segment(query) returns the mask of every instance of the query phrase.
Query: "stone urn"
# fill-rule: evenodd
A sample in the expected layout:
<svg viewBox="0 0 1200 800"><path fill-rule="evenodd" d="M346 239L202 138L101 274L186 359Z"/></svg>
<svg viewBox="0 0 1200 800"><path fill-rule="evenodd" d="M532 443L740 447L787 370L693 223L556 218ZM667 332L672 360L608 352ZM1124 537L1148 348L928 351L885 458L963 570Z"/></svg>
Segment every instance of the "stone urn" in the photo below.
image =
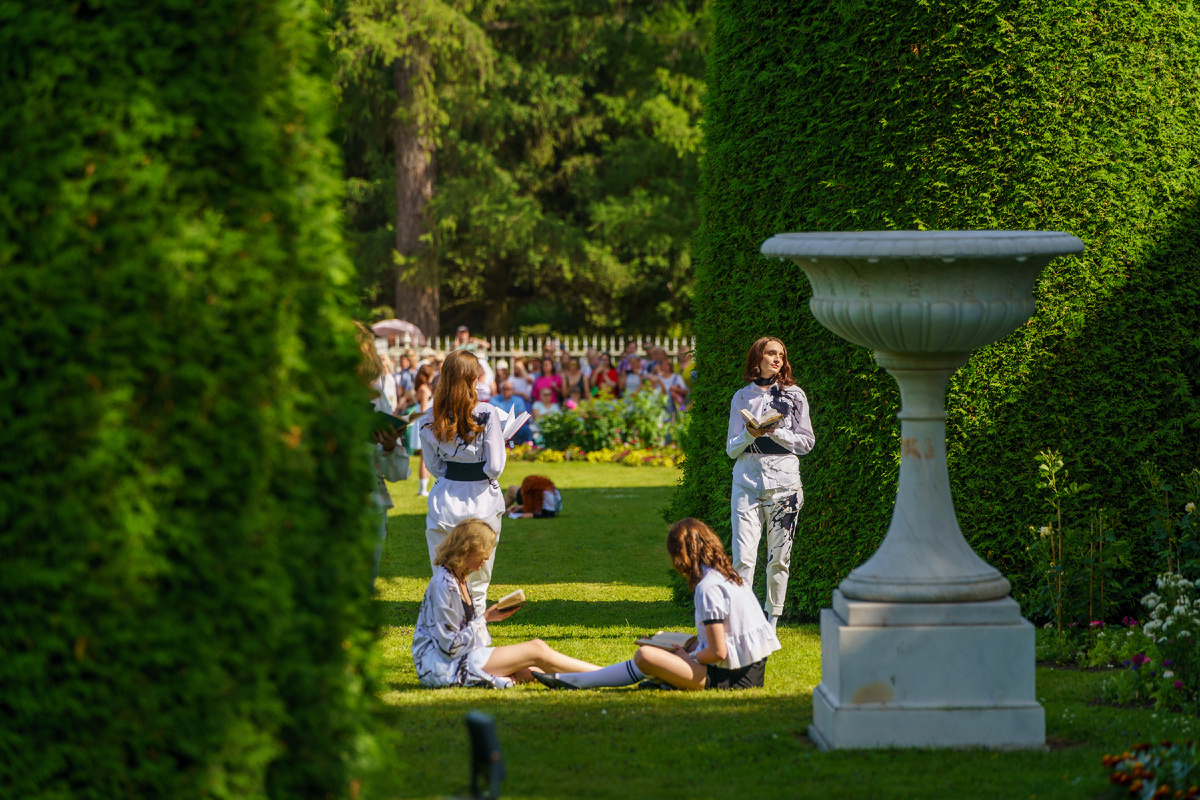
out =
<svg viewBox="0 0 1200 800"><path fill-rule="evenodd" d="M1033 694L1033 630L1009 595L1009 581L970 549L957 523L946 467L944 398L947 381L974 350L1003 338L1029 319L1034 310L1033 286L1041 270L1056 256L1082 252L1084 243L1068 233L1035 231L886 231L874 232L779 234L762 244L763 255L790 259L803 269L812 287L811 311L820 323L845 340L874 350L876 361L895 378L901 391L901 461L898 492L889 529L877 552L845 578L822 616L822 683L814 693L814 725L809 734L823 747L906 746L1041 746L1044 742L1044 715Z"/></svg>

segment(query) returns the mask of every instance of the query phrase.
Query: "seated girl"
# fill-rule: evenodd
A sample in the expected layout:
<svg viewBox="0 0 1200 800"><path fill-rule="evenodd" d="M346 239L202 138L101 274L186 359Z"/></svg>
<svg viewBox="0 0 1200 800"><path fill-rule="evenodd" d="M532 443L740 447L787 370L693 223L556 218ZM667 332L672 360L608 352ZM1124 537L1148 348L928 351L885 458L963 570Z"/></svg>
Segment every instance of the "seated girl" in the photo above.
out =
<svg viewBox="0 0 1200 800"><path fill-rule="evenodd" d="M516 612L516 608L500 611L493 605L477 617L465 581L488 558L495 546L497 536L488 524L478 519L468 519L453 528L435 551L435 573L426 590L419 612L412 647L413 657L420 685L432 688L451 686L488 686L504 688L533 679L532 667L561 674L599 669L595 665L566 656L552 649L543 640L535 639L518 644L493 647L486 623L502 621Z"/></svg>
<svg viewBox="0 0 1200 800"><path fill-rule="evenodd" d="M549 478L537 475L530 475L524 479L520 487L511 484L505 492L506 512L512 518L548 518L555 517L562 507L562 495Z"/></svg>
<svg viewBox="0 0 1200 800"><path fill-rule="evenodd" d="M650 678L682 690L761 688L764 682L766 657L781 647L776 635L751 591L735 571L718 537L705 523L687 517L671 526L666 544L674 567L685 578L694 593L695 621L698 640L692 652L678 646L673 652L645 644L637 650L633 659L590 672L548 674L534 673L535 679L551 688L574 689L625 686Z"/></svg>

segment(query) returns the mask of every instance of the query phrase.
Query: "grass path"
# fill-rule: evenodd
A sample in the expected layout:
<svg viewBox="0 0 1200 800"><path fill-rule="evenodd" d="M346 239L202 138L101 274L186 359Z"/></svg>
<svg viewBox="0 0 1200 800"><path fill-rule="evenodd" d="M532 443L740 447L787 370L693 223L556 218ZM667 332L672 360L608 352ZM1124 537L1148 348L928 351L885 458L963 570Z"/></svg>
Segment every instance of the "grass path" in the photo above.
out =
<svg viewBox="0 0 1200 800"><path fill-rule="evenodd" d="M535 684L502 691L479 689L424 690L418 686L409 651L416 613L430 572L424 542L424 502L415 497L415 480L390 486L396 503L379 584L386 708L380 761L388 776L372 792L379 797L428 798L467 793L468 746L462 715L479 709L495 717L509 772L501 796L515 798L733 797L874 798L1089 798L1106 796L1099 756L1143 739L1193 738L1198 730L1189 718L1091 705L1104 673L1038 669L1038 693L1047 711L1049 752L940 751L870 751L821 753L807 740L812 689L820 680L820 639L815 625L780 626L783 650L770 658L766 689L744 692L675 693L625 689L551 693ZM636 636L659 629L688 630L692 612L671 602L662 515L678 477L676 470L613 465L512 463L501 483L516 483L532 472L549 475L564 492L564 513L554 520L505 520L490 598L523 587L531 601L510 620L489 627L497 645L539 637L565 653L603 665L631 657Z"/></svg>

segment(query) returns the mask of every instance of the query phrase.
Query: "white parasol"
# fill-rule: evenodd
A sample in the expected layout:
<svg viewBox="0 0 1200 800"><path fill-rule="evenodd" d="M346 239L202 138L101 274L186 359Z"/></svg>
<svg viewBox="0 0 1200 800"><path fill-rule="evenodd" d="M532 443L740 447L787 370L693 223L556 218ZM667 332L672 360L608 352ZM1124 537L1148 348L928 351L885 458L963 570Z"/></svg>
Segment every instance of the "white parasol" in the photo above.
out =
<svg viewBox="0 0 1200 800"><path fill-rule="evenodd" d="M371 326L372 330L377 336L390 338L397 337L405 342L421 346L426 345L426 337L415 324L400 319L389 319L378 322Z"/></svg>

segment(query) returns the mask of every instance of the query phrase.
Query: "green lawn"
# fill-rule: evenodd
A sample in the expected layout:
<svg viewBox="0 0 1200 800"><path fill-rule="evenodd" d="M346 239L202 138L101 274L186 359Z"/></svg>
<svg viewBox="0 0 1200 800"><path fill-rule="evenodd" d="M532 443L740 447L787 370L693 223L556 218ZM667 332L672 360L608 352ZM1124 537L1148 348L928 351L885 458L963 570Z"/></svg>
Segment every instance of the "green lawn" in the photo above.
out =
<svg viewBox="0 0 1200 800"><path fill-rule="evenodd" d="M1050 749L1044 752L940 751L892 751L818 752L804 734L811 720L811 691L820 678L819 636L815 625L780 626L783 651L771 657L764 691L683 694L625 689L551 693L536 684L503 691L480 689L425 690L418 686L409 651L416 613L429 573L424 537L424 506L413 481L391 485L396 503L379 584L383 631L385 730L378 759L387 777L373 782L376 797L438 797L467 791L468 746L462 714L477 708L495 717L509 772L501 795L514 798L707 797L752 796L834 798L1091 798L1105 795L1106 779L1099 757L1135 741L1194 737L1196 729L1189 718L1093 705L1104 673L1038 669L1038 694L1046 709ZM679 473L672 469L612 465L512 463L501 483L516 483L532 472L549 475L563 491L565 512L554 520L506 520L496 560L491 598L524 587L531 601L510 620L490 627L497 645L539 637L564 652L602 665L631 657L634 637L659 629L690 629L692 610L672 604L662 516Z"/></svg>

